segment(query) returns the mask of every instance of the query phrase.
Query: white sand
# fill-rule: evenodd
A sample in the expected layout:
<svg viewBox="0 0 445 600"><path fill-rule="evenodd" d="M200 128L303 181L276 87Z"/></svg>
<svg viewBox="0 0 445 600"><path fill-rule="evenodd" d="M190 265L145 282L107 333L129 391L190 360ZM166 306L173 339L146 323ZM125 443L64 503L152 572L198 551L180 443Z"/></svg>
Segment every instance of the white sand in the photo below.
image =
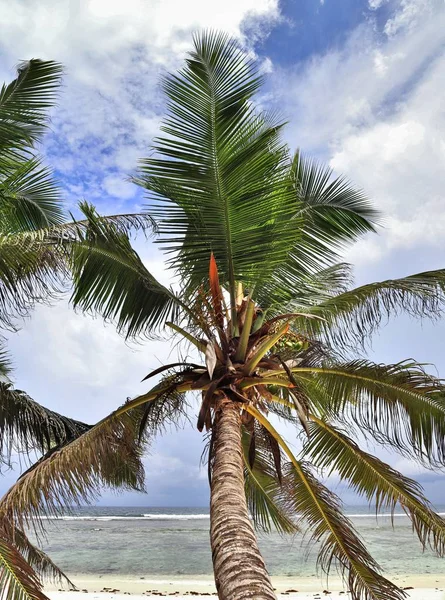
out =
<svg viewBox="0 0 445 600"><path fill-rule="evenodd" d="M311 592L297 592L299 593L278 594L279 600L321 600L325 598L331 600L339 600L350 599L350 595L346 593L332 592L330 594ZM409 600L445 600L445 590L439 590L424 588L418 588L407 592ZM204 598L208 597L212 598L216 598L216 594L208 596L196 594L191 595L161 593L153 595L131 595L132 600L145 600L150 599L154 600L160 597L166 597L175 598L178 600L188 600L193 597ZM128 595L113 594L101 592L97 593L88 593L89 600L127 600ZM73 592L50 592L48 595L51 600L74 600L79 597L79 593Z"/></svg>
<svg viewBox="0 0 445 600"><path fill-rule="evenodd" d="M162 597L169 597L184 600L194 597L204 597L217 598L213 579L206 577L193 579L167 578L145 578L134 579L104 576L100 577L76 577L71 578L80 591L59 591L49 588L45 590L51 600L80 600L78 597L88 593L88 600L127 600L128 596L133 600L144 600ZM350 594L344 591L344 587L339 579L330 578L328 590L318 578L272 578L274 586L280 599L299 600L350 600ZM407 590L408 598L414 600L445 600L445 575L440 575L392 577L393 581L403 588L414 588Z"/></svg>

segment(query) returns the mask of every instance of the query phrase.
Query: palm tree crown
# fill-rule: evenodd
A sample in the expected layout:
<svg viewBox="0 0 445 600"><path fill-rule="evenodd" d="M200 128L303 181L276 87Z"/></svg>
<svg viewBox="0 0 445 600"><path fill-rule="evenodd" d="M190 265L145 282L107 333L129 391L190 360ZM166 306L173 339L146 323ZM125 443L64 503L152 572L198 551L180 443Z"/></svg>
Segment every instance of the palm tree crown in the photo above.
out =
<svg viewBox="0 0 445 600"><path fill-rule="evenodd" d="M103 485L143 487L141 460L144 447L166 422L175 422L187 409L190 396L200 394L196 428L209 430L208 466L212 490L212 545L219 598L241 598L219 557L225 544L231 543L230 523L240 522L249 537L248 525L239 517L246 501L256 526L290 533L306 526L320 546L319 563L326 572L335 564L344 574L354 599L396 600L405 594L385 577L342 511L339 499L316 477L319 473L336 471L353 489L379 508L401 506L411 519L421 544L445 554L445 522L433 510L419 485L359 447L363 434L416 460L435 466L445 462L445 411L443 383L414 361L382 366L353 354L386 315L405 310L416 316L438 316L444 299L445 269L351 288L351 266L339 262L341 251L365 233L374 231L380 217L360 190L298 152L293 156L279 136L283 125L276 116L259 111L252 101L262 82L255 64L227 35L206 33L196 37L184 69L163 79L168 113L150 158L142 160L134 182L147 189L148 211L155 223L156 239L167 253L167 267L181 276L180 291L160 285L131 247L126 233L113 222L104 222L92 211L87 213L82 243L74 245L69 264L74 280L73 305L117 321L118 330L131 337L172 331L202 354L202 361L170 363L146 376L162 378L148 393L129 401L93 427L75 433L74 441L52 439L41 460L22 476L1 501L2 515L21 530L31 523L38 527L41 514L56 515L63 507L90 501ZM297 456L269 418L271 413L293 424L305 442ZM258 589L257 598L274 598L259 552L255 554ZM237 516L224 503L224 489L238 493L237 481L244 485ZM227 562L243 586L242 568ZM218 520L218 510L228 516L228 530ZM223 458L233 450L233 473Z"/></svg>

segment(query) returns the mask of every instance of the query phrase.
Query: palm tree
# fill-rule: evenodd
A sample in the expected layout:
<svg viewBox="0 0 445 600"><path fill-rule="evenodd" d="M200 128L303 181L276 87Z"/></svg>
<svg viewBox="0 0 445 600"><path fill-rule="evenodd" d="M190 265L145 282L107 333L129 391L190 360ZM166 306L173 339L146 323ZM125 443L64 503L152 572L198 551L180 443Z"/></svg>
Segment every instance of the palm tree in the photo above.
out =
<svg viewBox="0 0 445 600"><path fill-rule="evenodd" d="M438 316L444 300L445 269L351 288L350 266L339 262L340 250L377 226L378 214L360 190L299 153L292 157L280 137L282 125L276 116L259 111L252 101L262 82L254 62L226 35L206 32L194 39L194 48L180 73L164 78L168 114L150 158L142 160L135 182L147 189L151 216L156 220L157 240L168 254L166 266L180 277L179 292L160 285L139 259L124 232L90 212L81 243L75 246L69 262L74 280L73 305L117 322L118 329L130 338L172 332L192 348L192 358L158 368L144 378L161 377L148 392L126 403L68 443L52 441L40 460L24 474L0 502L0 514L15 528L43 527L42 515L55 516L67 507L92 501L104 485L143 488L142 456L146 444L168 423L176 423L198 394L197 429L207 431L212 555L219 599L276 598L256 541L254 526L289 533L306 527L319 545L319 566L327 572L334 564L344 576L354 600L399 600L406 594L384 576L342 510L340 501L316 476L333 471L378 509L400 506L410 518L421 543L441 555L445 554L445 521L434 512L419 485L358 446L364 436L432 467L445 464L445 408L443 383L413 360L384 366L362 358L364 342L385 317L404 310L415 316ZM297 454L279 432L271 415L291 424L304 443ZM33 597L32 585L26 585L27 597Z"/></svg>

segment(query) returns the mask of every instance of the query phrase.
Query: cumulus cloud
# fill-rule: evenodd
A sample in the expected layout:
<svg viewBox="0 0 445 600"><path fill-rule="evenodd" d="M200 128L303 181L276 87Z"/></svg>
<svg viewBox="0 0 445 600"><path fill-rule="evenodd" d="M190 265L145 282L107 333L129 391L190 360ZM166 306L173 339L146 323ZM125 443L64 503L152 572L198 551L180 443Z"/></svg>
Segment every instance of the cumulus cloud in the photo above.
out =
<svg viewBox="0 0 445 600"><path fill-rule="evenodd" d="M368 5L371 10L375 10L379 8L383 5L387 3L390 0L369 0L368 3Z"/></svg>
<svg viewBox="0 0 445 600"><path fill-rule="evenodd" d="M445 173L444 169L445 125L441 94L445 81L445 57L443 53L443 33L445 26L445 3L432 0L407 0L399 3L379 31L374 21L365 22L352 32L346 43L289 70L274 70L274 92L272 96L286 114L293 116L288 131L289 142L330 163L335 170L346 175L359 186L363 188L385 215L385 229L379 237L368 238L349 257L359 262L381 259L395 249L430 246L442 249L445 230ZM369 3L371 9L377 9L384 3L375 0Z"/></svg>
<svg viewBox="0 0 445 600"><path fill-rule="evenodd" d="M58 109L53 112L52 134L46 140L46 152L50 162L63 174L70 208L75 205L80 195L100 205L107 195L130 201L138 191L131 192L130 186L116 183L136 167L137 158L147 155L149 143L158 130L164 106L159 87L159 74L177 66L191 43L191 32L205 28L217 28L242 39L244 30L249 29L249 43L266 33L279 16L278 0L230 0L220 3L192 0L186 3L173 0L92 0L88 2L71 2L67 0L43 0L34 4L31 11L27 3L0 1L1 18L0 29L0 51L3 67L9 63L11 67L21 59L36 57L63 62L66 71L65 84ZM13 74L2 70L0 74L6 79ZM74 194L73 185L82 187Z"/></svg>
<svg viewBox="0 0 445 600"><path fill-rule="evenodd" d="M391 37L395 35L401 30L412 31L421 23L426 13L430 15L434 14L434 4L439 4L428 0L401 0L400 4L400 8L393 17L386 22L384 29L385 34Z"/></svg>

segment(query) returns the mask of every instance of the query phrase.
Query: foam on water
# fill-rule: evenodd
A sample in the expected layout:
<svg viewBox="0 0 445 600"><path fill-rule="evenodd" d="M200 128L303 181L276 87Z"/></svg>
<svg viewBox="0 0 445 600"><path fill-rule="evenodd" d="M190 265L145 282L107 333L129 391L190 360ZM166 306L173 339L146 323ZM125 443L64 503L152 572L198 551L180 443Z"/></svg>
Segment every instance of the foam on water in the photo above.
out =
<svg viewBox="0 0 445 600"><path fill-rule="evenodd" d="M209 513L195 514L191 514L147 513L139 515L108 515L104 516L92 515L66 515L54 517L56 520L73 521L110 521L133 520L173 521L190 520L205 520L210 518ZM376 517L376 513L359 513L353 514L349 513L345 513L347 517L358 519L367 519ZM377 518L405 517L409 517L404 513L377 513ZM40 519L54 519L51 517L41 516ZM438 516L445 516L445 512L438 512Z"/></svg>

